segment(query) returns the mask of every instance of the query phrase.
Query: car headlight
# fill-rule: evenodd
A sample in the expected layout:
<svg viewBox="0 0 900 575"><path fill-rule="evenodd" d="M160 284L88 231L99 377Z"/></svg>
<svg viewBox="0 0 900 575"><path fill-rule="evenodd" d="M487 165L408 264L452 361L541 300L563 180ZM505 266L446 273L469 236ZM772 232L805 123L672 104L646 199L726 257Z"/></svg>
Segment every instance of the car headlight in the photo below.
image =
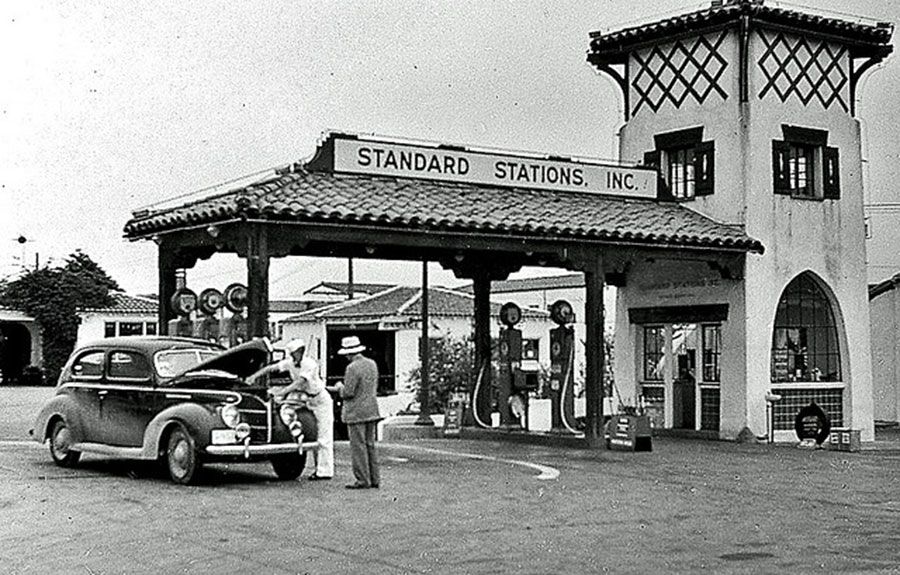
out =
<svg viewBox="0 0 900 575"><path fill-rule="evenodd" d="M291 424L297 420L297 416L296 409L292 406L287 404L283 404L280 408L279 413L281 419L284 424L290 428Z"/></svg>
<svg viewBox="0 0 900 575"><path fill-rule="evenodd" d="M220 412L221 418L225 425L231 428L235 428L240 422L240 413L236 405L228 404L221 407Z"/></svg>

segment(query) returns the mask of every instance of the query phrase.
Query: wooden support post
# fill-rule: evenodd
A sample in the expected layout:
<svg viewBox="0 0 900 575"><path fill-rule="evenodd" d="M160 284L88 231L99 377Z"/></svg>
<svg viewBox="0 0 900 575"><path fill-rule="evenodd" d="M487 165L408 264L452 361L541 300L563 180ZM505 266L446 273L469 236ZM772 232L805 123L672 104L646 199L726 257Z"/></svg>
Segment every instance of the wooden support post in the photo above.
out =
<svg viewBox="0 0 900 575"><path fill-rule="evenodd" d="M248 322L248 334L249 338L260 337L266 337L268 333L268 319L269 299L268 295L269 281L269 259L266 228L262 227L252 227L247 239L248 243L247 263L248 271L248 300L247 304Z"/></svg>
<svg viewBox="0 0 900 575"><path fill-rule="evenodd" d="M604 279L602 254L593 254L585 270L586 302L585 306L586 338L586 371L585 394L586 404L585 408L586 418L585 438L590 445L600 445L603 439L603 416L604 350L604 306L603 301Z"/></svg>
<svg viewBox="0 0 900 575"><path fill-rule="evenodd" d="M161 335L169 335L169 321L175 317L174 312L171 307L171 300L176 290L176 274L177 268L175 262L175 258L170 246L160 243L158 250L158 292L159 296L158 309L158 333Z"/></svg>
<svg viewBox="0 0 900 575"><path fill-rule="evenodd" d="M475 372L477 390L473 388L472 408L478 410L475 414L478 420L488 427L491 425L492 379L491 373L490 292L491 280L489 275L485 273L474 274L473 280L475 325L474 330L474 344ZM481 378L480 385L476 378ZM478 396L473 395L477 391Z"/></svg>

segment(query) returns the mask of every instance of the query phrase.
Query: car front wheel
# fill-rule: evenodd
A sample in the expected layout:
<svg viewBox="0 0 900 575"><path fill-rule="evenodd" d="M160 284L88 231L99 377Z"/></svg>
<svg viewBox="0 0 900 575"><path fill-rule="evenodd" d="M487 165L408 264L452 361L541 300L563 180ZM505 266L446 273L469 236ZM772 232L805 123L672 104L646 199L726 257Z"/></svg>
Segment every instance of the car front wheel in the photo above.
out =
<svg viewBox="0 0 900 575"><path fill-rule="evenodd" d="M51 455L55 463L62 467L72 467L78 463L81 453L71 448L73 442L70 430L64 421L60 419L55 422L50 433L49 444Z"/></svg>
<svg viewBox="0 0 900 575"><path fill-rule="evenodd" d="M300 476L305 466L306 460L306 453L298 453L294 454L285 454L273 456L271 460L272 467L280 480L293 480Z"/></svg>
<svg viewBox="0 0 900 575"><path fill-rule="evenodd" d="M170 478L177 484L190 484L196 481L200 474L201 463L192 436L179 424L170 434L168 438L166 453L166 462Z"/></svg>

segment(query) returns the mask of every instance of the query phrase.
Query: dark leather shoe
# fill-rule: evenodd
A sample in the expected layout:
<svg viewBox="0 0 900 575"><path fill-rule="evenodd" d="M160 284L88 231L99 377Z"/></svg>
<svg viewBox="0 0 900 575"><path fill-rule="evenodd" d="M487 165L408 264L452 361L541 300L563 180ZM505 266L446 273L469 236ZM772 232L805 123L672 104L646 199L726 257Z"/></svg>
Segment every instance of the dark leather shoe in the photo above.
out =
<svg viewBox="0 0 900 575"><path fill-rule="evenodd" d="M308 481L312 481L331 480L332 478L333 477L328 477L320 476L319 476L315 474L308 476Z"/></svg>
<svg viewBox="0 0 900 575"><path fill-rule="evenodd" d="M378 489L380 486L380 484L373 484L369 487L376 489Z"/></svg>
<svg viewBox="0 0 900 575"><path fill-rule="evenodd" d="M359 483L355 483L353 484L349 484L345 486L345 488L350 489L365 489L369 487L370 486L363 484Z"/></svg>

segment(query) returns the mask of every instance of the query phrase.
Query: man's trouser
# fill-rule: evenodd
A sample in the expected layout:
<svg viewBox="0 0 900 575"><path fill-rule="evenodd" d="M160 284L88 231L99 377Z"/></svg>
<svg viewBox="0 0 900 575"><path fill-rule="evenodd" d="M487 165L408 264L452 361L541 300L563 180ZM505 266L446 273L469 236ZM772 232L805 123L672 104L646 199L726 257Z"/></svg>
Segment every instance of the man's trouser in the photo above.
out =
<svg viewBox="0 0 900 575"><path fill-rule="evenodd" d="M357 483L368 486L378 486L380 482L380 476L375 444L377 429L377 421L348 424L352 466Z"/></svg>

